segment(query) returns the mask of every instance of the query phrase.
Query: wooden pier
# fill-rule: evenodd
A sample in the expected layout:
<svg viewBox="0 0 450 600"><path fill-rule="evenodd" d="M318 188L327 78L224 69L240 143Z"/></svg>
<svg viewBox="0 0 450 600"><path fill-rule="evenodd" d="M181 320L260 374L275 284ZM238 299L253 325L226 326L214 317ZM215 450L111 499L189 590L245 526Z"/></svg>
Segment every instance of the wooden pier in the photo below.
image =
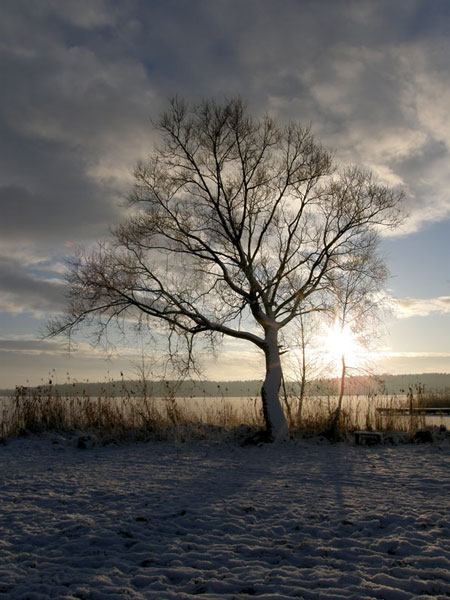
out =
<svg viewBox="0 0 450 600"><path fill-rule="evenodd" d="M385 408L381 407L376 409L380 415L398 415L411 416L415 415L420 416L450 416L450 407L445 408L431 407L393 408Z"/></svg>

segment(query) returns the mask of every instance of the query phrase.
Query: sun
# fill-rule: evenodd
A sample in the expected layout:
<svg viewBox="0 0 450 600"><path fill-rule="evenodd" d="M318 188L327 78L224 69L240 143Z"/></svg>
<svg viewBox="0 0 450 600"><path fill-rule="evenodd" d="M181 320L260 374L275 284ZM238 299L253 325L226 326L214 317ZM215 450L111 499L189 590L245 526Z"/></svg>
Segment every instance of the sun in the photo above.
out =
<svg viewBox="0 0 450 600"><path fill-rule="evenodd" d="M308 368L320 372L322 376L340 377L342 370L342 358L344 358L347 373L364 372L371 370L380 358L381 354L377 348L369 347L361 342L361 338L352 329L349 325L342 326L338 319L331 325L324 323L317 323L316 331L310 339L305 351ZM290 354L293 360L292 365L300 365L303 358L301 347L290 349ZM295 370L295 366L290 367Z"/></svg>
<svg viewBox="0 0 450 600"><path fill-rule="evenodd" d="M342 359L344 358L347 365L358 367L365 358L367 353L358 341L355 335L348 326L342 327L337 321L331 326L326 328L322 342L322 347L324 351L324 356L325 362L337 369L342 365Z"/></svg>
<svg viewBox="0 0 450 600"><path fill-rule="evenodd" d="M342 356L349 357L354 353L358 345L355 337L352 331L347 327L341 327L337 321L335 324L327 329L324 342L325 342L326 349L329 354L337 358L341 358Z"/></svg>

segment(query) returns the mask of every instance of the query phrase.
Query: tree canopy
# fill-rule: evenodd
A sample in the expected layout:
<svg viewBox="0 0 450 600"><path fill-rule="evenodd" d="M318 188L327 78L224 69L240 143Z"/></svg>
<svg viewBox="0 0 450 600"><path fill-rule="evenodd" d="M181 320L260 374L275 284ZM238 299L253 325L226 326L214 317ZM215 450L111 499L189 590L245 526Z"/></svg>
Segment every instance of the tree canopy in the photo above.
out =
<svg viewBox="0 0 450 600"><path fill-rule="evenodd" d="M50 324L51 334L70 333L83 323L97 323L103 332L113 320L125 317L150 327L156 322L165 325L169 336L184 340L189 364L196 337L207 336L213 344L224 335L254 343L266 356L266 377L261 394L269 438L286 439L288 427L277 395L281 379L280 332L302 313L326 307L327 295L344 274L371 262L357 259L376 251L380 227L395 227L401 220L400 202L402 194L376 182L370 173L354 167L339 169L331 154L315 140L310 128L293 122L284 127L268 116L255 120L241 99L224 102L205 101L191 106L175 98L156 124L160 137L159 146L134 169L135 184L129 198L135 212L114 229L110 240L100 244L98 249L73 261L68 277L68 303L66 315Z"/></svg>

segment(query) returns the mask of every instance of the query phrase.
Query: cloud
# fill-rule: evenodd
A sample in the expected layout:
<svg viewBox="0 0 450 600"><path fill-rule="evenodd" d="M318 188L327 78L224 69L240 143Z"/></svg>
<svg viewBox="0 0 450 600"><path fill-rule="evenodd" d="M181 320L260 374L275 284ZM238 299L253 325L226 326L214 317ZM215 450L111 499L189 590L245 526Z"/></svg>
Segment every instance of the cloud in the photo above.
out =
<svg viewBox="0 0 450 600"><path fill-rule="evenodd" d="M22 265L13 259L6 258L0 256L0 279L2 283L0 290L0 312L14 314L29 313L39 318L48 313L60 312L64 307L65 303L63 287L59 278L44 278L24 269Z"/></svg>
<svg viewBox="0 0 450 600"><path fill-rule="evenodd" d="M71 344L70 349L66 342L55 339L40 339L27 336L18 336L6 337L0 338L0 352L9 353L14 353L26 356L46 355L60 357L64 356L69 357L69 356L86 359L89 358L102 359L106 358L104 348L94 346L85 342L80 342L76 344ZM120 355L125 358L138 358L140 355L135 348L130 348L122 347ZM117 353L111 352L109 356L117 356Z"/></svg>
<svg viewBox="0 0 450 600"><path fill-rule="evenodd" d="M83 185L78 182L75 186L64 194L64 203L59 196L32 191L23 186L15 185L0 185L0 200L1 212L0 227L1 245L4 246L5 242L26 245L37 242L48 247L52 244L61 246L67 239L72 239L79 243L96 235L102 231L106 234L107 228L106 218L114 222L114 211L107 207L101 198L90 197L91 203L86 202L84 207L80 206L77 195L83 193Z"/></svg>
<svg viewBox="0 0 450 600"><path fill-rule="evenodd" d="M75 26L87 29L93 29L115 24L119 11L110 2L103 0L98 0L94 3L90 0L66 0L62 3L58 0L41 0L38 7L43 14L48 14L59 17L63 21Z"/></svg>
<svg viewBox="0 0 450 600"><path fill-rule="evenodd" d="M123 202L130 185L132 167L149 146L147 127L155 102L144 64L129 53L122 53L119 43L114 48L100 35L96 44L93 29L100 27L103 33L116 21L111 15L121 14L118 4L106 2L86 3L86 12L73 2L62 3L48 1L40 3L33 11L22 2L13 3L0 21L0 34L4 42L0 47L0 67L2 74L3 93L0 99L0 157L3 167L0 177L0 237L34 244L58 242L64 237L76 243L106 235L109 226L121 216ZM80 28L93 37L89 42L83 38Z"/></svg>
<svg viewBox="0 0 450 600"><path fill-rule="evenodd" d="M394 312L398 318L402 319L414 317L426 317L433 313L448 314L450 313L450 296L440 296L440 297L428 299L412 298L403 298L391 299Z"/></svg>
<svg viewBox="0 0 450 600"><path fill-rule="evenodd" d="M107 232L107 225L121 217L120 202L129 190L131 170L137 159L146 155L154 141L149 119L158 115L166 97L177 92L192 99L211 95L221 98L239 93L249 98L251 109L260 114L268 110L282 119L295 118L311 123L320 138L336 150L336 157L343 162L355 162L372 169L386 183L406 186L411 216L407 226L397 233L408 233L450 214L450 203L445 192L448 187L430 149L444 143L440 167L447 161L450 132L445 116L450 90L446 60L434 60L443 43L443 37L421 38L409 32L426 25L417 22L420 1L400 5L369 2L347 2L344 11L340 3L279 3L271 1L192 3L188 10L180 3L122 3L115 1L84 2L47 0L32 9L24 2L7 3L0 29L4 44L0 47L3 93L0 102L3 173L0 177L1 203L6 207L1 233L10 237L27 235L29 242L60 239L63 231L70 241L92 239Z"/></svg>
<svg viewBox="0 0 450 600"><path fill-rule="evenodd" d="M311 123L319 138L335 150L336 158L344 164L355 163L372 170L382 182L405 189L409 219L393 235L403 235L415 232L427 224L450 218L450 198L447 193L450 182L448 172L450 130L447 117L447 109L450 93L448 61L443 60L443 45L447 46L447 38L436 36L422 37L408 36L408 19L413 19L419 8L412 3L397 10L404 29L393 32L392 39L385 35L395 21L389 13L376 10L377 16L370 28L370 37L363 39L363 35L347 32L336 14L336 29L342 39L328 38L312 61L308 51L302 55L295 66L288 59L277 73L268 67L265 84L273 90L268 99L271 113L280 118L304 118ZM308 49L308 32L302 42ZM360 34L364 32L364 27L359 29ZM387 6L378 2L378 7Z"/></svg>
<svg viewBox="0 0 450 600"><path fill-rule="evenodd" d="M13 388L17 385L38 385L51 379L57 383L64 383L70 375L70 381L104 381L112 378L119 379L121 371L130 373L130 366L140 357L129 355L122 359L106 354L99 348L94 348L87 344L79 344L69 353L66 344L57 340L41 340L28 336L0 337L0 388Z"/></svg>
<svg viewBox="0 0 450 600"><path fill-rule="evenodd" d="M416 352L388 352L377 361L377 372L382 373L404 374L407 373L449 373L450 353L444 353L422 352L418 351Z"/></svg>
<svg viewBox="0 0 450 600"><path fill-rule="evenodd" d="M0 5L0 69L2 73L2 93L0 97L0 309L11 314L29 313L37 316L60 311L64 305L63 290L59 282L64 260L78 244L88 245L108 234L108 228L124 215L122 206L131 182L130 173L137 159L145 157L156 142L150 120L156 118L169 96L178 94L192 100L212 96L220 100L238 94L248 99L251 111L260 116L267 111L281 120L297 119L310 124L320 141L334 149L337 160L369 168L386 184L405 187L409 220L393 235L407 235L450 217L450 128L447 116L450 97L447 24L450 8L440 2L438 9L426 10L424 1L412 0L406 3L364 1L278 2L274 0L221 0L189 3L104 0L42 0L37 3L15 0ZM449 312L447 296L428 300L409 298L397 300L398 318ZM231 372L239 374L242 362L259 369L251 357L226 347L218 368L226 365Z"/></svg>
<svg viewBox="0 0 450 600"><path fill-rule="evenodd" d="M59 339L50 339L33 337L29 335L0 336L0 354L5 355L14 354L19 360L26 361L31 361L33 357L53 357L59 361L66 359L71 361L76 364L79 361L85 361L90 359L103 362L120 360L122 363L126 361L130 364L138 364L142 359L142 354L136 346L122 346L115 348L110 348L108 352L104 352L106 348L79 341L75 343L68 344L67 341ZM152 353L148 350L147 354L148 356ZM151 357L157 360L157 355Z"/></svg>
<svg viewBox="0 0 450 600"><path fill-rule="evenodd" d="M0 339L0 352L11 353L17 353L30 356L46 354L47 355L59 355L65 351L64 345L60 342L53 340L43 340L23 338L21 339Z"/></svg>

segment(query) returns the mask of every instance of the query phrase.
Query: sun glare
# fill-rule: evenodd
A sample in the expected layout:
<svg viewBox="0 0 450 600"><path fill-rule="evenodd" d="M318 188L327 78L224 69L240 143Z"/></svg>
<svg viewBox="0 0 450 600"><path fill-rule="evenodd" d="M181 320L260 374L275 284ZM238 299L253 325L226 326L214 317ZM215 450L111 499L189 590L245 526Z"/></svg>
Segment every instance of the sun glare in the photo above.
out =
<svg viewBox="0 0 450 600"><path fill-rule="evenodd" d="M333 326L327 328L323 340L323 348L325 351L325 358L326 362L331 364L331 366L337 370L340 369L342 358L343 356L347 365L355 367L360 366L363 361L367 358L367 353L364 348L360 345L352 331L347 327L342 328L337 321Z"/></svg>
<svg viewBox="0 0 450 600"><path fill-rule="evenodd" d="M344 356L347 371L353 373L370 368L380 359L380 352L375 348L368 348L360 342L349 326L341 327L338 321L330 326L322 324L306 349L306 357L309 364L309 368L321 373L321 376L328 376L337 377L341 375L342 369L342 356ZM301 347L290 350L293 365L301 364L302 358Z"/></svg>

